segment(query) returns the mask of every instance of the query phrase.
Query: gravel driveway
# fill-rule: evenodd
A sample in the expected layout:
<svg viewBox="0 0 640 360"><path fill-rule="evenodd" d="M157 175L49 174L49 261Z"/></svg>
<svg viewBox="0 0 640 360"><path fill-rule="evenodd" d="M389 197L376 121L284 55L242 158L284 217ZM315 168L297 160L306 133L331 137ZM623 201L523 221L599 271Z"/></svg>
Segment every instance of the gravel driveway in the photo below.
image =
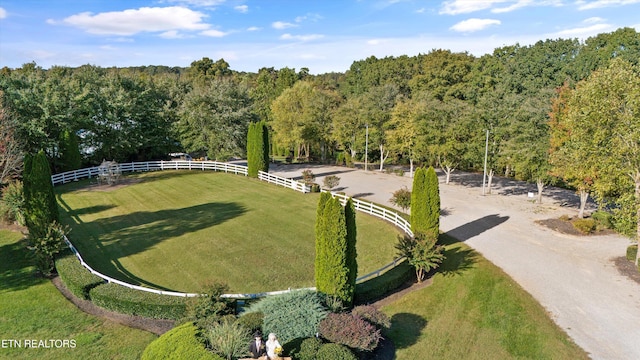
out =
<svg viewBox="0 0 640 360"><path fill-rule="evenodd" d="M494 178L493 193L483 196L481 191L482 175L454 172L450 185L443 184L444 178L440 173L440 188L442 209L441 230L465 242L507 273L545 307L554 321L580 346L594 359L640 359L640 285L620 274L614 264L613 259L624 255L630 240L619 236L574 237L557 233L534 223L535 220L546 219L566 214L577 215L577 196L571 192L558 189L549 189L541 205L535 204L526 194L535 191L535 185ZM352 196L388 205L393 192L403 187L411 188L412 179L391 174L338 167L307 165L272 165L270 173L296 179L304 169L311 169L316 176L316 182L322 184L322 177L333 174L341 178L338 189Z"/></svg>

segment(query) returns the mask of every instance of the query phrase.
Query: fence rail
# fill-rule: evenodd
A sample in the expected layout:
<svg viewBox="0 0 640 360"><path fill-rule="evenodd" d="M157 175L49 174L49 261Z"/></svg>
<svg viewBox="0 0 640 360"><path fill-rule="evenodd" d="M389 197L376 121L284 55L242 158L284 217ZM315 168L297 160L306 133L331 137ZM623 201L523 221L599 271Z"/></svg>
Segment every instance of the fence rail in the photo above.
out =
<svg viewBox="0 0 640 360"><path fill-rule="evenodd" d="M247 166L211 161L151 161L149 162L135 162L119 164L121 172L139 172L169 170L207 170L231 173L247 176ZM357 199L352 199L356 210L364 212L392 223L404 231L408 235L412 236L410 223L394 212L369 202ZM65 241L83 266L93 274L109 282L115 283L132 289L164 295L183 297L194 297L200 294L158 290L131 284L110 277L95 270L88 265L74 246L65 235ZM91 167L52 175L51 179L54 186L87 178L92 178L99 175L99 167ZM307 193L311 191L309 186L301 182L260 171L257 177L263 181L292 189L300 192ZM286 293L296 290L315 290L315 287L300 289L291 289L269 292L246 294L223 294L221 297L239 299L252 299ZM394 267L404 259L399 258L372 272L356 279L357 283L379 276L388 269ZM331 192L332 196L339 198L343 206L349 197L342 194Z"/></svg>

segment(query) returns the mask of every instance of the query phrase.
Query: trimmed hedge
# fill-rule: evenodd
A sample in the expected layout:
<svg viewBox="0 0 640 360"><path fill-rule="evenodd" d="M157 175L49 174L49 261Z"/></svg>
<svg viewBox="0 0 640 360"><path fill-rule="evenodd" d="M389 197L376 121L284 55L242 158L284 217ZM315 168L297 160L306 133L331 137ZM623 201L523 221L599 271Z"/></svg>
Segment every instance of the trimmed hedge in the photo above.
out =
<svg viewBox="0 0 640 360"><path fill-rule="evenodd" d="M402 285L411 278L415 276L414 268L405 260L404 261L380 276L371 279L356 285L355 294L355 304L366 304L379 298L391 291L396 289Z"/></svg>
<svg viewBox="0 0 640 360"><path fill-rule="evenodd" d="M104 283L104 280L93 274L81 264L78 258L73 255L68 255L55 260L55 266L60 277L65 286L77 297L82 299L89 300L90 298L89 293L92 288Z"/></svg>
<svg viewBox="0 0 640 360"><path fill-rule="evenodd" d="M197 328L193 323L186 323L174 328L161 336L148 345L144 351L141 358L143 360L180 360L184 359L197 360L223 360L223 358L211 352L207 351L202 343L196 338Z"/></svg>
<svg viewBox="0 0 640 360"><path fill-rule="evenodd" d="M637 256L638 246L637 244L633 244L628 247L627 246L626 257L629 261L631 261L635 262L636 256Z"/></svg>
<svg viewBox="0 0 640 360"><path fill-rule="evenodd" d="M185 316L187 298L163 295L132 289L113 283L108 283L96 287L90 290L89 296L96 305L115 312L152 318L178 320Z"/></svg>

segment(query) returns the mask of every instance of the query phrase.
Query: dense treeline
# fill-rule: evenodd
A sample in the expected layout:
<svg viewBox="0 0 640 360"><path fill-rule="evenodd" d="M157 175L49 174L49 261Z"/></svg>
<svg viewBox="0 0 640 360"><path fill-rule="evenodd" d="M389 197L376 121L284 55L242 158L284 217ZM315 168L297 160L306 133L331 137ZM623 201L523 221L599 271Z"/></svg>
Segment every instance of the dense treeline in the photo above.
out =
<svg viewBox="0 0 640 360"><path fill-rule="evenodd" d="M623 60L636 70L640 64L640 34L629 27L581 41L569 39L544 40L529 46L513 45L495 49L493 53L479 57L445 50L434 50L418 55L356 60L345 73L311 75L308 70L262 68L256 74L233 71L225 61L205 58L193 62L189 68L155 66L123 68L102 68L88 65L77 68L57 67L45 70L32 63L13 69L0 69L3 122L12 121L12 135L25 152L45 151L55 173L79 162L63 152L78 147L83 165L100 163L104 159L118 162L164 158L172 151L183 151L217 160L246 156L247 132L250 122L265 121L270 131L271 152L275 154L328 161L343 153L356 160L364 159L366 132L368 136L368 161L377 163L381 171L388 162L440 167L448 178L454 170L481 170L483 165L486 130L489 135L488 167L490 192L492 175L500 174L538 183L541 192L544 185L562 178L551 167L549 160L552 106L562 86L571 90L597 70L606 68L614 58ZM618 189L606 192L608 197L621 195Z"/></svg>

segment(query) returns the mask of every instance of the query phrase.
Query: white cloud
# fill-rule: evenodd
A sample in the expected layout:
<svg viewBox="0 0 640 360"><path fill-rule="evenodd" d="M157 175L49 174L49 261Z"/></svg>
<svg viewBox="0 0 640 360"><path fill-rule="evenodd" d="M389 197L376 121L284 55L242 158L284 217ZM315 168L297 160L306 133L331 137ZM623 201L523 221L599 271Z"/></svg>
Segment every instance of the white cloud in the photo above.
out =
<svg viewBox="0 0 640 360"><path fill-rule="evenodd" d="M0 7L0 19L3 19L7 17L7 12L4 8Z"/></svg>
<svg viewBox="0 0 640 360"><path fill-rule="evenodd" d="M254 31L258 31L262 29L262 28L254 26L252 26L246 29L246 30L251 32Z"/></svg>
<svg viewBox="0 0 640 360"><path fill-rule="evenodd" d="M450 30L461 32L468 32L466 33L482 30L490 26L495 25L500 25L501 21L494 19L484 19L473 18L466 20L462 21L450 27Z"/></svg>
<svg viewBox="0 0 640 360"><path fill-rule="evenodd" d="M603 32L614 31L614 26L607 24L601 23L603 24L595 24L590 26L584 27L577 27L575 28L562 30L553 34L553 37L566 38L585 38L596 35Z"/></svg>
<svg viewBox="0 0 640 360"><path fill-rule="evenodd" d="M605 22L606 20L600 17L590 17L592 18L588 18L584 20L583 19L583 23L588 24L592 24Z"/></svg>
<svg viewBox="0 0 640 360"><path fill-rule="evenodd" d="M509 6L505 7L492 9L493 14L494 13L504 13L513 11L523 7L534 5L532 0L520 0L515 3Z"/></svg>
<svg viewBox="0 0 640 360"><path fill-rule="evenodd" d="M324 35L319 34L299 35L293 35L286 33L281 36L280 39L286 40L290 40L307 41L316 40L324 37Z"/></svg>
<svg viewBox="0 0 640 360"><path fill-rule="evenodd" d="M247 13L249 11L249 7L246 5L238 5L240 6L235 6L234 9L239 12L243 13Z"/></svg>
<svg viewBox="0 0 640 360"><path fill-rule="evenodd" d="M490 8L495 4L504 3L510 0L446 0L443 4L440 14L454 15L474 12Z"/></svg>
<svg viewBox="0 0 640 360"><path fill-rule="evenodd" d="M640 0L597 0L593 1L583 0L577 0L575 5L578 5L578 10L588 10L600 8L610 7L621 6L640 3Z"/></svg>
<svg viewBox="0 0 640 360"><path fill-rule="evenodd" d="M88 12L81 13L65 18L62 22L65 24L83 29L90 33L104 35L102 34L129 36L142 32L164 32L172 30L201 30L209 28L208 24L202 23L205 14L182 7L155 7L153 8L147 7L136 9L131 9L115 12L107 12L95 14Z"/></svg>
<svg viewBox="0 0 640 360"><path fill-rule="evenodd" d="M203 35L211 37L223 37L229 34L218 30L212 29L210 30L208 30L200 32L201 35Z"/></svg>
<svg viewBox="0 0 640 360"><path fill-rule="evenodd" d="M184 38L185 36L177 31L175 30L172 30L161 33L159 36L166 39L177 39Z"/></svg>
<svg viewBox="0 0 640 360"><path fill-rule="evenodd" d="M298 25L291 23L279 21L277 21L272 23L272 27L279 30L285 29L293 27L297 27Z"/></svg>
<svg viewBox="0 0 640 360"><path fill-rule="evenodd" d="M175 3L186 4L198 7L214 7L219 5L225 2L227 0L168 0L169 3Z"/></svg>
<svg viewBox="0 0 640 360"><path fill-rule="evenodd" d="M423 8L418 9L414 12L419 13L424 13L426 12L426 8L423 7Z"/></svg>
<svg viewBox="0 0 640 360"><path fill-rule="evenodd" d="M307 15L301 16L296 17L295 20L296 23L300 23L307 20L313 22L315 22L322 19L322 16L318 14L312 13L308 13Z"/></svg>

